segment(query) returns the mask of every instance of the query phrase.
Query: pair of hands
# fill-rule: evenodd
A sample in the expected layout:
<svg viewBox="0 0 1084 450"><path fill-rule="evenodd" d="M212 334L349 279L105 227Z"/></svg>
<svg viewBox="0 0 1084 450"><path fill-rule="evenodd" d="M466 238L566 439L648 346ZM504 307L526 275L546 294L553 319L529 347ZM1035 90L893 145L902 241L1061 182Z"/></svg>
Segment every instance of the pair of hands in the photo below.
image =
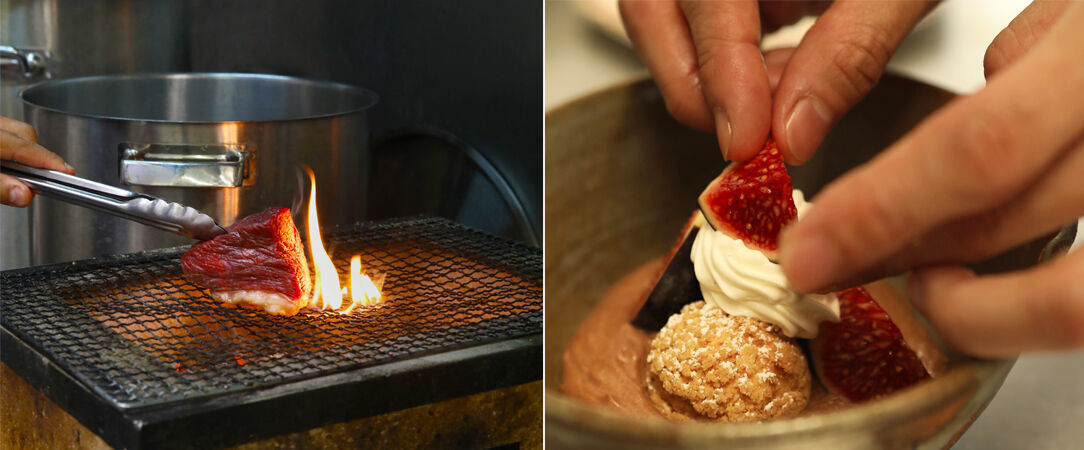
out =
<svg viewBox="0 0 1084 450"><path fill-rule="evenodd" d="M74 175L74 169L63 161L61 157L39 145L37 135L33 127L28 124L0 116L0 159L13 160L29 166L65 172ZM24 207L29 205L34 195L27 185L14 178L7 175L0 174L0 203L11 206Z"/></svg>
<svg viewBox="0 0 1084 450"><path fill-rule="evenodd" d="M1038 0L1021 13L990 45L984 60L988 85L977 93L951 102L864 166L856 168L823 189L807 216L782 234L780 262L791 283L799 290L814 291L855 284L913 268L909 295L950 345L978 356L1003 356L1031 350L1084 347L1084 251L1027 270L979 277L957 264L984 259L1044 234L1084 214L1084 64L1080 59L1084 45L1084 3ZM873 87L888 61L913 26L936 4L925 2L798 2L622 0L621 12L631 39L655 78L673 116L687 125L716 133L725 158L741 162L752 157L771 131L789 163L808 161L832 125ZM760 34L819 11L821 15L797 48L760 53Z"/></svg>

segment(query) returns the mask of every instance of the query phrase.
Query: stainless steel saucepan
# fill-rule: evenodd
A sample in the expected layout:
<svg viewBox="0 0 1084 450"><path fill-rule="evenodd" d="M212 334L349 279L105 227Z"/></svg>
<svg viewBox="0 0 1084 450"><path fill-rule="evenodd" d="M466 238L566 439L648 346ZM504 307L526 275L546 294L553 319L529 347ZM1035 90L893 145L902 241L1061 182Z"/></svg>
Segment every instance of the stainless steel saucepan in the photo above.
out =
<svg viewBox="0 0 1084 450"><path fill-rule="evenodd" d="M321 225L347 225L365 218L366 207L362 190L367 185L369 141L368 110L377 102L377 95L369 90L342 84L271 75L220 73L110 75L49 81L29 87L21 93L27 121L35 127L42 145L64 157L82 177L186 205L211 215L218 223L227 226L240 218L271 206L292 206L302 195L295 169L297 162L309 165L316 174ZM31 205L31 263L36 265L187 244L191 240L160 232L120 218L43 197Z"/></svg>

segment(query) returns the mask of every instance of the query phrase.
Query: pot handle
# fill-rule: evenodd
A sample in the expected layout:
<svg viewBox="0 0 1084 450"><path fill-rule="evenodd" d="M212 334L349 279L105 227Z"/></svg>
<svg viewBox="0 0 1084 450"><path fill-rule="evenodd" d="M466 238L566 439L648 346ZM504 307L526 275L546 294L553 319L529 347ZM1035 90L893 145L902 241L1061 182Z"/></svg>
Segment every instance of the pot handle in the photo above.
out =
<svg viewBox="0 0 1084 450"><path fill-rule="evenodd" d="M251 186L255 180L254 172L251 166L252 152L246 146L233 144L221 145L153 144L135 144L123 143L119 145L120 157L120 179L125 185L144 186L216 188Z"/></svg>
<svg viewBox="0 0 1084 450"><path fill-rule="evenodd" d="M46 51L24 49L7 45L0 45L0 77L11 82L10 76L22 81L31 82L50 78L53 76L48 69L48 62L51 58L51 53Z"/></svg>

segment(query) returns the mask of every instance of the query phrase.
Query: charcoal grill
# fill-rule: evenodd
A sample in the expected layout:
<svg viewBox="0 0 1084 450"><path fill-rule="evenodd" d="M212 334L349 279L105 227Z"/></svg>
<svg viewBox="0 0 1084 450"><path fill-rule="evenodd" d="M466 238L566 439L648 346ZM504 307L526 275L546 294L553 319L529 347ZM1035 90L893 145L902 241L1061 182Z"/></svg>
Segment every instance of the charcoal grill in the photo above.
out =
<svg viewBox="0 0 1084 450"><path fill-rule="evenodd" d="M184 280L179 264L184 247L3 272L0 309L2 361L110 445L123 448L227 446L541 379L542 286L541 251L435 218L414 218L362 224L325 232L325 241L341 273L347 271L349 255L360 254L366 271L385 275L383 304L359 308L350 314L306 311L294 317L278 317L251 310L220 306L206 291Z"/></svg>

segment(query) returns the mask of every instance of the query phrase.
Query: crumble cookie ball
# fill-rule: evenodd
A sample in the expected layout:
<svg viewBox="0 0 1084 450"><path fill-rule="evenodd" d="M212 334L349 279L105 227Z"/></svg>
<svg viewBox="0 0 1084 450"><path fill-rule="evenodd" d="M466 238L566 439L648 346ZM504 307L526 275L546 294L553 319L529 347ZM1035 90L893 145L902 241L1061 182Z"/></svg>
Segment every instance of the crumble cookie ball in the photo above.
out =
<svg viewBox="0 0 1084 450"><path fill-rule="evenodd" d="M647 360L649 367L648 391L656 407L668 418L682 420L707 420L725 422L750 422L793 416L806 407L810 396L811 378L806 358L795 341L783 335L777 326L756 319L729 315L717 308L700 301L685 306L679 314L673 315L652 342Z"/></svg>

